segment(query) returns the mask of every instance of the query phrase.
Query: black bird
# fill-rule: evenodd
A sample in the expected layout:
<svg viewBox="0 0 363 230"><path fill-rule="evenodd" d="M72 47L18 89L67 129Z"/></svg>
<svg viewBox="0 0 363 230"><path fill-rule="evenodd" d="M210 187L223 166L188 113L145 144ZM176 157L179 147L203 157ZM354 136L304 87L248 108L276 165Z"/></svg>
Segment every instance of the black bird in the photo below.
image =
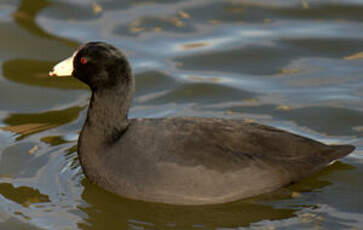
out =
<svg viewBox="0 0 363 230"><path fill-rule="evenodd" d="M128 112L131 102L135 84L130 65L125 57L117 48L102 42L89 42L78 49L73 56L58 64L49 72L50 76L73 76L88 85L92 91L87 117L78 141L78 152L81 166L88 179L105 189L124 197L139 200L184 205L194 205L224 203L272 191L296 181L300 180L325 167L333 161L346 155L355 150L353 145L328 145L268 126L236 120L217 118L202 118L190 117L147 119L128 119Z"/></svg>

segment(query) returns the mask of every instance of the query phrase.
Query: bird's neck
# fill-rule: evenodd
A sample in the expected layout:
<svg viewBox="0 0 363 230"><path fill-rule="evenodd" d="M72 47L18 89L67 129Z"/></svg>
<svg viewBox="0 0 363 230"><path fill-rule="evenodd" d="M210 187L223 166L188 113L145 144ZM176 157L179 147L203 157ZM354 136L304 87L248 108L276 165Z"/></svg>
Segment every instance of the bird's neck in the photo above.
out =
<svg viewBox="0 0 363 230"><path fill-rule="evenodd" d="M81 133L81 141L85 138L90 139L86 142L97 142L100 144L111 144L119 139L121 136L127 129L129 123L128 116L128 111L131 101L132 88L116 87L113 89L98 91L93 92L90 102L86 120Z"/></svg>

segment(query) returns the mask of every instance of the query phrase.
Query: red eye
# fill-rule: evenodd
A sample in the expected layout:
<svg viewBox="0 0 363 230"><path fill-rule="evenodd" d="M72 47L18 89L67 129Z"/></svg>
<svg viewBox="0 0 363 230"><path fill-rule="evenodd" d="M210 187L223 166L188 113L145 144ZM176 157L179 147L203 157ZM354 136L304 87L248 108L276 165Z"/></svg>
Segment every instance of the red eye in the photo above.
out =
<svg viewBox="0 0 363 230"><path fill-rule="evenodd" d="M82 64L86 64L87 62L86 58L82 57L80 60L80 61Z"/></svg>

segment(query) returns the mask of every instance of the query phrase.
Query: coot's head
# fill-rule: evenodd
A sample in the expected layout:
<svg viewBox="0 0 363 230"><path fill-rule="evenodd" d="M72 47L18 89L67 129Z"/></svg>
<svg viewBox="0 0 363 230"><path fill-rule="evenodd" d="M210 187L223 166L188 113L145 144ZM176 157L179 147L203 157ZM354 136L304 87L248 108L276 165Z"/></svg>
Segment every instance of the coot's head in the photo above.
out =
<svg viewBox="0 0 363 230"><path fill-rule="evenodd" d="M57 64L49 73L50 76L72 76L80 80L89 86L94 91L100 89L111 88L120 84L124 84L132 80L131 68L125 56L116 48L103 42L89 42L78 49L72 56Z"/></svg>

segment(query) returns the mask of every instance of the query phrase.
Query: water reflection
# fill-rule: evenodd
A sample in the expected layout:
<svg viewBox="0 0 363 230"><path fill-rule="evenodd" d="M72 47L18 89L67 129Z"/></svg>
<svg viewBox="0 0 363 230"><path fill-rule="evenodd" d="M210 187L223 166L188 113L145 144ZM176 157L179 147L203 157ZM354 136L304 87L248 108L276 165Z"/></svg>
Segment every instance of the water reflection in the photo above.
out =
<svg viewBox="0 0 363 230"><path fill-rule="evenodd" d="M6 178L27 177L31 177L37 174L35 173L48 162L48 157L44 155L38 158L34 150L35 148L39 148L37 144L30 142L22 143L11 145L7 147L3 150L1 154L0 169L0 178Z"/></svg>
<svg viewBox="0 0 363 230"><path fill-rule="evenodd" d="M296 58L297 53L289 52L285 46L277 47L268 47L252 45L247 47L239 49L227 50L216 52L200 53L189 56L174 59L182 64L181 69L190 70L207 71L214 71L230 73L237 73L242 74L244 73L258 75L270 75L278 73L282 67L286 65L290 60ZM276 52L281 55L276 56ZM260 67L263 62L263 68Z"/></svg>
<svg viewBox="0 0 363 230"><path fill-rule="evenodd" d="M57 127L75 120L78 116L81 111L82 111L83 107L72 107L63 110L55 111L50 111L41 113L27 114L24 113L20 114L12 114L3 121L8 126L2 127L3 130L10 131L18 135L16 140L20 140L31 134L37 133L48 129Z"/></svg>
<svg viewBox="0 0 363 230"><path fill-rule="evenodd" d="M46 39L53 40L57 40L69 46L74 47L78 47L79 43L66 39L56 36L45 31L37 24L35 19L37 15L44 9L52 4L50 0L22 0L17 10L13 14L14 21L21 27L33 34Z"/></svg>
<svg viewBox="0 0 363 230"><path fill-rule="evenodd" d="M18 8L13 14L13 21L16 23L10 22L1 22L0 33L6 35L0 37L0 60L2 61L8 58L28 58L42 60L48 60L46 61L57 59L62 52L65 55L71 53L71 47L78 47L78 44L69 39L61 38L44 31L36 22L36 18L40 12L44 10L44 8L50 4L50 2L45 0L24 0L19 2Z"/></svg>
<svg viewBox="0 0 363 230"><path fill-rule="evenodd" d="M183 229L187 229L199 226L213 229L219 227L230 227L247 226L252 222L256 222L265 219L273 220L274 219L280 219L294 216L295 209L275 208L269 205L258 204L258 202L250 201L239 202L222 205L208 206L182 207L149 203L124 199L111 194L95 185L91 184L85 179L81 182L85 188L81 198L89 204L85 207L80 207L88 216L86 224L78 224L83 229L113 229L120 228L122 229L130 227L132 229L139 227L162 229L170 228ZM103 200L98 198L103 196Z"/></svg>
<svg viewBox="0 0 363 230"><path fill-rule="evenodd" d="M167 17L145 17L132 22L128 25L121 25L115 28L113 32L120 35L125 36L125 35L132 36L136 36L140 35L140 32L165 32L182 33L195 32L196 30L188 21L179 15L175 16Z"/></svg>
<svg viewBox="0 0 363 230"><path fill-rule="evenodd" d="M297 38L292 38L290 39L284 39L281 41L293 47L290 48L295 48L300 57L323 57L338 58L342 58L353 53L359 52L363 50L362 45L363 39L361 38L303 38L305 39Z"/></svg>
<svg viewBox="0 0 363 230"><path fill-rule="evenodd" d="M51 35L42 30L35 22L35 18L39 12L51 4L50 1L46 0L38 0L34 1L28 0L22 0L17 9L13 14L14 21L20 26L32 33L37 35L43 37L49 38Z"/></svg>
<svg viewBox="0 0 363 230"><path fill-rule="evenodd" d="M28 207L34 204L36 204L50 202L50 200L48 196L39 192L39 191L30 187L24 186L14 187L14 185L9 183L0 183L0 194L4 197L17 203L25 207Z"/></svg>
<svg viewBox="0 0 363 230"><path fill-rule="evenodd" d="M30 85L40 86L45 87L65 89L84 89L87 87L78 81L72 78L59 78L55 79L48 76L48 71L54 64L54 62L46 61L40 61L28 59L16 59L14 60L9 60L4 62L2 66L3 68L3 73L4 77L15 82Z"/></svg>
<svg viewBox="0 0 363 230"><path fill-rule="evenodd" d="M144 99L146 96L153 98L153 97L149 95L156 94L154 93L160 94L160 92L167 92L176 87L182 84L180 83L167 73L165 73L157 71L145 71L147 72L140 73L136 75L136 88L134 96L135 99L136 97L136 102L140 101L144 101L145 100L140 98L142 95Z"/></svg>
<svg viewBox="0 0 363 230"><path fill-rule="evenodd" d="M356 53L362 50L362 39L282 39L280 42L281 45L271 46L260 45L262 46L252 45L232 50L226 50L215 52L200 53L174 59L181 64L181 69L192 70L202 70L236 73L244 73L256 75L271 75L280 73L284 66L293 60L306 57L323 57L342 58L353 53Z"/></svg>
<svg viewBox="0 0 363 230"><path fill-rule="evenodd" d="M339 171L343 172L345 171L349 171L355 169L355 167L351 165L341 162L336 162L319 173L316 174L316 175L305 179L303 182L294 184L290 186L289 187L290 190L296 192L301 193L306 192L310 192L314 190L317 191L325 187L333 184L330 180L325 178L328 177L333 173L338 173Z"/></svg>
<svg viewBox="0 0 363 230"><path fill-rule="evenodd" d="M67 141L61 136L48 136L41 138L41 142L42 141L52 146L62 145L61 144L67 143Z"/></svg>
<svg viewBox="0 0 363 230"><path fill-rule="evenodd" d="M317 106L298 108L282 109L285 108L274 105L264 104L263 105L245 106L235 106L224 108L230 110L228 111L237 112L263 114L268 114L277 119L293 121L298 125L302 127L306 127L312 130L315 130L323 135L336 136L352 136L356 135L361 136L362 134L358 131L351 128L353 127L360 126L362 122L363 113L357 110L352 110L344 108L340 108Z"/></svg>
<svg viewBox="0 0 363 230"><path fill-rule="evenodd" d="M188 83L190 84L185 84L164 95L159 98L154 99L148 102L150 104L176 103L190 103L211 104L234 101L238 98L238 100L242 100L254 97L256 94L251 92L242 90L227 86L219 85L211 83Z"/></svg>
<svg viewBox="0 0 363 230"><path fill-rule="evenodd" d="M296 8L277 9L275 12L282 17L293 19L318 20L337 20L359 22L363 22L363 16L361 13L363 9L363 5L351 4L347 3L343 5L332 2L328 2L322 3L317 2L316 4L312 3L308 10L304 9L304 7Z"/></svg>

